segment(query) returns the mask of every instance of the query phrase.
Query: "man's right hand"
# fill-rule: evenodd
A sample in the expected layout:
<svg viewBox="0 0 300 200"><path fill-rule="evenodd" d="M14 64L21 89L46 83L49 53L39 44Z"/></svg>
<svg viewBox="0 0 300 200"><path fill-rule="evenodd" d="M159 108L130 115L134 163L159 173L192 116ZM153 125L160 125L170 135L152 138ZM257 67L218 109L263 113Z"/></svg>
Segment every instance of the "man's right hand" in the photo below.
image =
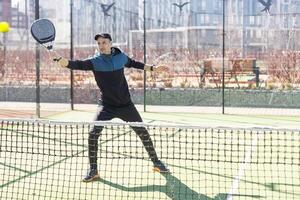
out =
<svg viewBox="0 0 300 200"><path fill-rule="evenodd" d="M66 67L70 64L69 63L68 59L62 57L57 59L57 63L62 67Z"/></svg>
<svg viewBox="0 0 300 200"><path fill-rule="evenodd" d="M67 67L69 63L69 61L65 58L64 58L59 55L58 54L56 51L49 51L50 57L53 61L57 62L61 67Z"/></svg>

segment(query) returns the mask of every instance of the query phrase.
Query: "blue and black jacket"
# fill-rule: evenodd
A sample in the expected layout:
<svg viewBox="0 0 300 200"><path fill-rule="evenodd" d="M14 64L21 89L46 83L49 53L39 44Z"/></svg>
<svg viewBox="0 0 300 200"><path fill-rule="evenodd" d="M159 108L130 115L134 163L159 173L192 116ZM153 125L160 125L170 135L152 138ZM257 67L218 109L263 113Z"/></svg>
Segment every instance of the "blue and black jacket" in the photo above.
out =
<svg viewBox="0 0 300 200"><path fill-rule="evenodd" d="M95 79L99 88L100 87L102 104L110 106L119 107L130 105L132 103L131 100L127 82L124 75L124 67L142 69L144 69L144 64L131 59L123 52L119 49L114 47L113 46L111 55L97 54L91 58L84 60L69 61L68 68L76 70L89 70L93 71Z"/></svg>

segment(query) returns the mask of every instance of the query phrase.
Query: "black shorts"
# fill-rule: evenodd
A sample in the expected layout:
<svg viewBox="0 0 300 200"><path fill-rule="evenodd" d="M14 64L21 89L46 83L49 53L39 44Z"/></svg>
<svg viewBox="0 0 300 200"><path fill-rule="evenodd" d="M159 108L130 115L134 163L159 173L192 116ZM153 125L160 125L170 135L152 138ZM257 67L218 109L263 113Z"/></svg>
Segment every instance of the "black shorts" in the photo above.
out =
<svg viewBox="0 0 300 200"><path fill-rule="evenodd" d="M116 107L108 105L103 105L98 107L97 113L94 119L96 121L106 121L110 120L114 118L119 118L126 122L142 122L142 119L136 108L133 103L129 104L129 105L121 107Z"/></svg>

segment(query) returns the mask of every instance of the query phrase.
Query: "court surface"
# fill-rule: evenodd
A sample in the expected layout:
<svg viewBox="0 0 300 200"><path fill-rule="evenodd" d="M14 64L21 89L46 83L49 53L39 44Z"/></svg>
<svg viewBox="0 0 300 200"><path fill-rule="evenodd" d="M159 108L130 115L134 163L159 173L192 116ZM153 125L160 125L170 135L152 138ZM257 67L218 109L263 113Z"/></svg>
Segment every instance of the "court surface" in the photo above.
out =
<svg viewBox="0 0 300 200"><path fill-rule="evenodd" d="M234 129L242 128L249 130L256 128L266 128L264 133L249 135L245 133L241 134L234 131L230 134L222 135L218 131L208 132L187 130L183 132L171 130L163 130L161 135L150 129L158 154L165 157L164 161L173 173L165 175L151 172L152 163L146 159L129 158L130 154L140 154L146 157L146 153L142 151L142 144L136 142L132 145L140 151L135 153L128 145L122 144L132 140L137 141L135 134L130 128L117 131L119 135L110 136L110 130L106 131L101 139L100 179L91 183L84 183L80 181L88 166L87 143L87 135L81 134L82 138L78 138L74 141L67 137L56 136L50 133L40 135L35 132L27 132L25 137L34 138L35 144L43 143L37 148L54 151L44 154L29 154L14 152L1 152L0 171L1 176L0 183L1 198L6 199L144 199L300 199L299 132L286 131L282 134L273 134L267 129L297 129L300 124L300 117L287 115L255 115L228 114L224 115L209 113L202 114L190 112L188 113L178 112L174 109L170 112L159 112L154 109L150 112L141 112L144 122L154 126L158 124L166 126L182 125L186 127L194 125L213 128L217 130L226 127ZM97 108L93 105L86 105L71 111L67 109L62 112L49 112L42 119L68 121L91 121ZM293 164L275 164L264 162L269 158L276 158L285 157L282 152L294 152L295 161L285 160ZM13 143L19 136L20 132L11 130L8 137L1 136L2 143L9 140ZM75 150L72 155L55 155L55 149L59 140L59 149L64 151ZM266 153L262 147L266 144L278 145L278 151ZM188 155L206 156L200 160L191 159ZM168 159L168 152L183 159ZM226 156L230 156L232 163L222 161ZM180 141L171 145L168 141ZM280 141L282 141L289 144L281 146ZM28 105L27 113L33 112ZM26 148L32 148L33 144L29 144ZM68 135L68 130L61 132ZM121 155L124 151L127 156ZM191 141L193 147L189 147ZM231 143L231 146L223 145ZM78 129L83 132L87 130Z"/></svg>

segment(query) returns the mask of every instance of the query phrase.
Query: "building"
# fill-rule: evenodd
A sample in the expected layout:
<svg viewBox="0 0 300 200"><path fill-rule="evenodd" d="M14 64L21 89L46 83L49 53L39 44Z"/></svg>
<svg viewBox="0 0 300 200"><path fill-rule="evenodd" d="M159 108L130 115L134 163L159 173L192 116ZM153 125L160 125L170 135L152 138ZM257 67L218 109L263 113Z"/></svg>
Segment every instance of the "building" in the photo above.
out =
<svg viewBox="0 0 300 200"><path fill-rule="evenodd" d="M223 0L122 0L73 0L73 24L74 36L73 40L75 46L86 46L94 44L93 37L97 32L107 32L111 33L116 43L129 46L133 46L129 42L142 45L140 39L143 35L144 23L144 1L146 6L145 21L147 31L152 34L153 42L158 40L155 36L154 31L158 34L159 39L164 45L168 42L161 40L160 29L164 36L165 40L178 41L178 36L167 35L166 30L176 32L186 30L193 30L188 33L183 33L184 37L181 38L189 41L181 41L186 48L201 48L206 49L220 47L222 39L221 34L223 22ZM300 0L273 0L270 9L270 13L260 11L264 8L257 0L250 1L244 0L225 0L225 11L226 48L241 49L243 55L257 51L265 51L268 49L298 49L300 44L298 40L300 25ZM0 0L0 6L2 19L11 22L12 28L12 32L9 40L17 41L19 37L23 37L26 29L28 34L28 27L34 20L34 0ZM51 1L40 1L40 17L50 18L55 24L58 33L56 42L57 46L68 46L70 42L70 7L71 0L55 0ZM103 9L112 3L116 3L107 11L108 15L104 14ZM12 5L12 1L17 2L23 6ZM180 8L185 2L190 2ZM171 41L169 45L175 45ZM148 41L150 45L152 41Z"/></svg>
<svg viewBox="0 0 300 200"><path fill-rule="evenodd" d="M11 0L1 0L0 3L0 13L1 19L2 21L6 21L10 23L11 21Z"/></svg>

